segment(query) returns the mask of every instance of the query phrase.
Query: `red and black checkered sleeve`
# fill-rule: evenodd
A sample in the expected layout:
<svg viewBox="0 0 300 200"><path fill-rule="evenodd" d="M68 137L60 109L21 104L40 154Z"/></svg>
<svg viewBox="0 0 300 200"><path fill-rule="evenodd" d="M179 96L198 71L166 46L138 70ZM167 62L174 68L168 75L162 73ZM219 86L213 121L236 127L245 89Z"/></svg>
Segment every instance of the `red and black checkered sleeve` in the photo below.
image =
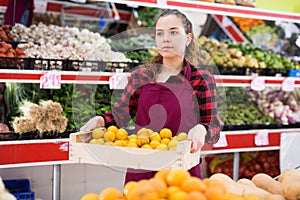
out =
<svg viewBox="0 0 300 200"><path fill-rule="evenodd" d="M220 132L222 125L221 121L218 114L217 95L216 85L215 78L208 71L204 70L197 70L192 73L191 84L194 89L194 93L196 96L198 101L199 115L199 123L205 126L207 130L206 139L206 143L213 144L217 142L220 136Z"/></svg>
<svg viewBox="0 0 300 200"><path fill-rule="evenodd" d="M107 127L111 125L115 125L119 127L126 127L128 126L128 122L136 115L138 102L137 103L141 90L141 86L147 81L147 77L143 72L142 70L137 70L133 72L132 72L128 79L128 83L125 88L121 95L120 100L112 107L112 111L101 115L102 116L104 117L105 125Z"/></svg>

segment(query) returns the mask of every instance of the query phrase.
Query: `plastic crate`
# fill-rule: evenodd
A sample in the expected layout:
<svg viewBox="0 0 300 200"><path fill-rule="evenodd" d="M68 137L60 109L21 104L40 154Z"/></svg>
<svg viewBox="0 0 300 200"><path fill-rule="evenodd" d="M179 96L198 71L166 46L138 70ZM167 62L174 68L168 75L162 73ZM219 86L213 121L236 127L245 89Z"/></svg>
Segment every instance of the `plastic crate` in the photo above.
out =
<svg viewBox="0 0 300 200"><path fill-rule="evenodd" d="M84 60L80 60L58 59L34 58L22 57L23 58L14 57L16 58L8 57L0 57L0 69L17 69L40 70L51 70L74 71L83 71L114 72L118 69L123 69L124 72L127 72L134 68L139 66L141 63L131 62L114 62L104 61Z"/></svg>
<svg viewBox="0 0 300 200"><path fill-rule="evenodd" d="M164 169L182 169L186 170L190 169L200 163L201 152L200 150L195 153L190 153L191 140L182 141L177 143L176 151L164 150L151 149L135 148L115 146L102 145L85 143L84 138L91 138L91 132L85 133L78 133L70 133L70 139L69 160L76 163L82 163L95 164L102 165L110 167L115 167L130 168L147 170L156 171Z"/></svg>
<svg viewBox="0 0 300 200"><path fill-rule="evenodd" d="M35 194L34 196L34 192L31 191L30 186L30 181L27 179L16 179L12 180L3 180L3 182L7 190L17 198L17 200L34 200Z"/></svg>
<svg viewBox="0 0 300 200"><path fill-rule="evenodd" d="M278 76L287 77L289 74L290 69L286 68L262 68L259 74L259 75L266 76Z"/></svg>
<svg viewBox="0 0 300 200"><path fill-rule="evenodd" d="M25 67L25 65L24 58L20 57L0 57L0 69L24 69Z"/></svg>
<svg viewBox="0 0 300 200"><path fill-rule="evenodd" d="M289 73L289 77L300 77L300 70L290 69Z"/></svg>
<svg viewBox="0 0 300 200"><path fill-rule="evenodd" d="M226 66L217 66L218 69L220 74L223 75L247 75L247 72L248 68L246 67L242 67Z"/></svg>

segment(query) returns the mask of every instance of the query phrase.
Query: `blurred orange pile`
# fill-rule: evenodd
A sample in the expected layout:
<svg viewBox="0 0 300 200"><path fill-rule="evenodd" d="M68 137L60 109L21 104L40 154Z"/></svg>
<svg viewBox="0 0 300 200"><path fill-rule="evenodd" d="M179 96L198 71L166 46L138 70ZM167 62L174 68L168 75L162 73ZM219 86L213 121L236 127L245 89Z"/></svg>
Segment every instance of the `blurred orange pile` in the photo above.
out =
<svg viewBox="0 0 300 200"><path fill-rule="evenodd" d="M234 17L236 16L232 17L233 21L238 25L242 32L245 32L251 28L251 27L261 25L261 26L265 26L265 22L263 20L259 19L246 18L240 17Z"/></svg>
<svg viewBox="0 0 300 200"><path fill-rule="evenodd" d="M13 40L14 36L10 33L10 26L8 25L4 25L0 26L0 40Z"/></svg>
<svg viewBox="0 0 300 200"><path fill-rule="evenodd" d="M0 57L21 57L25 56L24 51L21 49L17 47L16 48L16 49L13 48L11 44L5 43L7 42L2 41L1 43L0 41Z"/></svg>
<svg viewBox="0 0 300 200"><path fill-rule="evenodd" d="M233 200L237 199L242 200L259 200L259 197L252 195L242 195L234 194L227 192L226 188L221 181L208 178L202 179L195 177L191 176L189 172L181 169L171 170L166 169L157 172L153 178L141 180L137 182L132 181L125 184L123 191L121 191L113 187L109 187L102 190L99 195L94 193L89 193L83 196L80 200Z"/></svg>

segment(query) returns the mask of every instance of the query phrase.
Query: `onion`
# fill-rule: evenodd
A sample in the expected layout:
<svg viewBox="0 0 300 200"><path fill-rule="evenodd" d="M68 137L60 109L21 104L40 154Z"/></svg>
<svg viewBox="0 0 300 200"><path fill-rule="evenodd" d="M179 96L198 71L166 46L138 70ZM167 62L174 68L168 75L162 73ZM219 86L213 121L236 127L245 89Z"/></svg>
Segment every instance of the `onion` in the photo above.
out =
<svg viewBox="0 0 300 200"><path fill-rule="evenodd" d="M10 132L9 128L6 124L0 123L0 131L1 133Z"/></svg>

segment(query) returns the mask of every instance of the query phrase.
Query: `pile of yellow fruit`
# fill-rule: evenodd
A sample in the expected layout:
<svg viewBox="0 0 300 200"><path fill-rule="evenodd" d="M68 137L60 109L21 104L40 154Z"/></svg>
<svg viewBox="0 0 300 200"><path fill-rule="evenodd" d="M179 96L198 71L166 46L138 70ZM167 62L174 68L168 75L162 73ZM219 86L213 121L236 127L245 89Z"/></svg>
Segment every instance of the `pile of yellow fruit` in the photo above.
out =
<svg viewBox="0 0 300 200"><path fill-rule="evenodd" d="M131 147L151 149L168 150L176 150L178 141L179 142L187 139L187 134L184 132L180 132L177 136L172 136L172 131L168 128L162 128L158 133L148 128L142 128L138 130L136 134L128 135L127 130L123 128L119 128L115 126L110 126L106 129L102 128L97 128L92 131L92 139L88 142L91 144L97 144L126 147Z"/></svg>
<svg viewBox="0 0 300 200"><path fill-rule="evenodd" d="M259 200L260 198L255 195L242 195L234 194L227 192L226 188L222 182L208 178L202 179L190 175L188 171L182 169L170 170L166 169L157 172L153 178L149 179L144 179L137 182L132 181L125 184L122 192L116 188L112 187L105 188L98 194L93 193L89 193L83 196L80 200Z"/></svg>

